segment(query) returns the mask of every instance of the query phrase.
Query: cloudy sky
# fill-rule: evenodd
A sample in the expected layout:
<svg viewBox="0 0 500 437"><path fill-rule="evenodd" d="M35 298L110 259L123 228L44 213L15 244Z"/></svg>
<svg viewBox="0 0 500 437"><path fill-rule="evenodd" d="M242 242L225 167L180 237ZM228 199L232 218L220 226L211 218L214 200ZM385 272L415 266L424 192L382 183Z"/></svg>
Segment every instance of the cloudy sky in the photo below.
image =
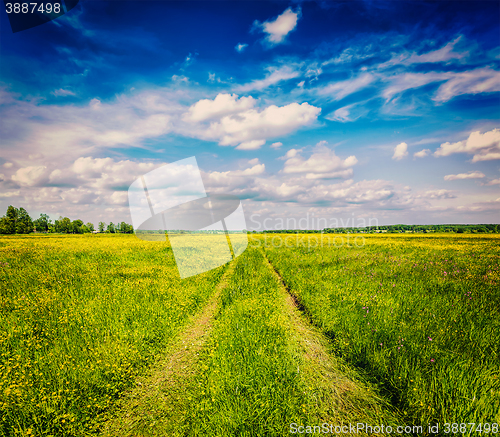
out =
<svg viewBox="0 0 500 437"><path fill-rule="evenodd" d="M325 218L332 223L355 225L371 219L373 224L476 223L497 223L500 211L500 9L498 1L420 2L389 1L317 2L223 1L187 2L82 1L71 12L50 23L12 34L6 12L0 13L0 216L10 204L27 209L34 218L42 212L56 218L61 215L93 222L131 221L126 190L139 176L162 165L195 155L207 191L231 193L241 198L250 229L268 228L279 227L280 219L307 219L307 227L315 227L314 219Z"/></svg>

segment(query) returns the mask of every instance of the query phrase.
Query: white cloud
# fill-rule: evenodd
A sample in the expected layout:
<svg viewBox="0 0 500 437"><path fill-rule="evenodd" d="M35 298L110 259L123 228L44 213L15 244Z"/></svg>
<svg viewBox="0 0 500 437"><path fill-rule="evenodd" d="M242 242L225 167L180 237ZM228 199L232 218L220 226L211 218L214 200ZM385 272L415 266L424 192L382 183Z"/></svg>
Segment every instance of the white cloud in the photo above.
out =
<svg viewBox="0 0 500 437"><path fill-rule="evenodd" d="M483 134L478 131L472 132L467 140L465 140L453 143L448 142L441 144L439 148L434 152L434 156L438 157L443 156L448 156L457 153L463 153L472 154L473 156L472 162L486 161L500 159L500 129L494 129Z"/></svg>
<svg viewBox="0 0 500 437"><path fill-rule="evenodd" d="M237 193L241 194L244 190L248 190L252 185L258 176L262 175L265 171L265 165L259 162L258 158L250 160L247 164L251 166L241 170L237 170L221 172L216 171L208 172L203 172L203 178L206 188L210 192L215 192L219 191L226 192L232 192L238 195Z"/></svg>
<svg viewBox="0 0 500 437"><path fill-rule="evenodd" d="M251 96L238 98L237 94L227 94L221 93L216 96L214 100L207 99L203 99L192 105L185 115L185 119L197 122L220 117L244 111L254 107L256 101Z"/></svg>
<svg viewBox="0 0 500 437"><path fill-rule="evenodd" d="M353 105L348 105L334 111L334 112L324 117L327 119L333 121L348 122L352 121L350 117L349 118L350 113L350 109Z"/></svg>
<svg viewBox="0 0 500 437"><path fill-rule="evenodd" d="M11 156L22 162L30 155L42 154L48 159L56 159L60 162L68 161L84 154L94 154L96 149L133 146L141 147L145 139L158 137L172 131L171 120L173 116L185 111L186 109L169 97L176 94L170 90L160 89L139 93L131 96L123 95L117 96L113 102L104 102L94 98L86 105L65 105L59 104L39 105L34 101L17 101L6 111L2 111L0 131L9 132L2 139L2 146L9 150Z"/></svg>
<svg viewBox="0 0 500 437"><path fill-rule="evenodd" d="M77 95L73 92L69 90L62 89L58 89L54 91L51 93L57 97L60 96L73 96Z"/></svg>
<svg viewBox="0 0 500 437"><path fill-rule="evenodd" d="M495 179L488 182L486 185L500 185L500 177L499 179Z"/></svg>
<svg viewBox="0 0 500 437"><path fill-rule="evenodd" d="M427 156L432 152L428 149L422 149L421 151L417 152L415 152L413 156L416 158L422 158Z"/></svg>
<svg viewBox="0 0 500 437"><path fill-rule="evenodd" d="M13 163L9 162L7 162L3 164L3 167L6 168L11 168L13 165Z"/></svg>
<svg viewBox="0 0 500 437"><path fill-rule="evenodd" d="M244 51L247 46L248 48L248 44L240 44L242 43L235 45L235 50L240 53Z"/></svg>
<svg viewBox="0 0 500 437"><path fill-rule="evenodd" d="M287 80L298 77L301 74L297 71L296 71L289 66L284 66L280 68L272 67L268 68L269 74L263 79L253 81L247 84L241 85L234 88L238 91L242 92L246 92L254 90L261 90L277 83L284 80Z"/></svg>
<svg viewBox="0 0 500 437"><path fill-rule="evenodd" d="M18 183L23 186L34 186L40 183L46 179L46 166L31 166L27 167L18 169L16 173L12 176L12 180Z"/></svg>
<svg viewBox="0 0 500 437"><path fill-rule="evenodd" d="M177 82L185 82L185 83L189 82L189 78L184 75L174 75L176 74L172 75L172 81Z"/></svg>
<svg viewBox="0 0 500 437"><path fill-rule="evenodd" d="M20 195L20 191L18 189L17 191L1 192L0 193L0 198L6 198L17 197Z"/></svg>
<svg viewBox="0 0 500 437"><path fill-rule="evenodd" d="M286 135L302 127L309 125L315 121L321 109L305 103L292 103L281 107L271 105L260 111L252 108L229 115L223 116L220 120L211 122L209 126L198 125L193 127L186 135L190 135L207 140L216 141L223 146L235 146L239 144L244 148L257 148L257 144L261 145L269 138Z"/></svg>
<svg viewBox="0 0 500 437"><path fill-rule="evenodd" d="M284 42L286 37L296 26L301 15L301 11L299 8L296 13L290 8L288 8L274 20L261 23L258 21L254 21L254 29L258 29L267 34L265 41L268 45L272 46Z"/></svg>
<svg viewBox="0 0 500 437"><path fill-rule="evenodd" d="M444 176L444 180L449 181L467 179L478 179L483 178L485 177L484 173L483 173L479 171L471 171L467 173L463 173L454 175L452 174Z"/></svg>
<svg viewBox="0 0 500 437"><path fill-rule="evenodd" d="M419 63L431 63L448 62L452 60L459 60L468 56L469 52L456 52L453 50L455 46L463 37L459 36L455 40L448 43L440 49L432 51L419 55L414 52L411 53L407 52L397 55L395 55L388 61L378 65L377 68L381 69L397 65L407 65Z"/></svg>
<svg viewBox="0 0 500 437"><path fill-rule="evenodd" d="M394 148L394 153L392 157L393 160L400 160L404 158L408 155L407 146L408 148L407 143L403 142L399 144Z"/></svg>
<svg viewBox="0 0 500 437"><path fill-rule="evenodd" d="M450 199L457 198L457 197L452 191L444 189L437 189L435 190L428 190L418 195L417 197L421 198L436 199Z"/></svg>
<svg viewBox="0 0 500 437"><path fill-rule="evenodd" d="M369 113L364 104L365 102L358 102L340 108L329 114L325 116L325 118L332 121L336 121L344 123L347 122L352 122Z"/></svg>
<svg viewBox="0 0 500 437"><path fill-rule="evenodd" d="M433 100L440 102L445 102L459 95L484 93L500 91L500 72L487 67L486 68L478 69L471 71L467 71L460 73L453 73L453 76L445 83L440 86Z"/></svg>
<svg viewBox="0 0 500 437"><path fill-rule="evenodd" d="M468 94L473 94L500 91L500 73L488 67L479 69L457 73L451 72L406 73L394 76L390 76L384 79L392 83L382 92L382 96L388 101L395 95L410 89L418 88L434 82L439 82L446 81L438 89L432 100L442 103L447 101L459 95Z"/></svg>
<svg viewBox="0 0 500 437"><path fill-rule="evenodd" d="M284 144L281 142L276 142L272 144L271 145L270 147L275 149L279 148Z"/></svg>
<svg viewBox="0 0 500 437"><path fill-rule="evenodd" d="M301 151L296 149L290 149L284 157L285 161L283 173L288 174L305 174L306 179L348 178L352 176L353 172L352 168L358 161L354 155L350 156L344 160L336 155L334 151L322 144L318 144L309 158L305 160L301 155Z"/></svg>
<svg viewBox="0 0 500 437"><path fill-rule="evenodd" d="M418 88L433 82L442 81L446 80L452 77L454 73L429 72L427 73L406 73L385 78L392 83L382 92L382 96L388 101L392 99L394 95L399 94L409 89Z"/></svg>
<svg viewBox="0 0 500 437"><path fill-rule="evenodd" d="M369 85L375 80L375 76L369 73L365 73L352 79L341 81L336 82L317 89L317 93L322 96L330 96L334 98L334 100L340 100L347 96L360 90L367 87Z"/></svg>
<svg viewBox="0 0 500 437"><path fill-rule="evenodd" d="M263 145L265 144L266 140L252 140L250 141L242 142L241 144L236 147L236 149L243 150L254 150L258 149Z"/></svg>

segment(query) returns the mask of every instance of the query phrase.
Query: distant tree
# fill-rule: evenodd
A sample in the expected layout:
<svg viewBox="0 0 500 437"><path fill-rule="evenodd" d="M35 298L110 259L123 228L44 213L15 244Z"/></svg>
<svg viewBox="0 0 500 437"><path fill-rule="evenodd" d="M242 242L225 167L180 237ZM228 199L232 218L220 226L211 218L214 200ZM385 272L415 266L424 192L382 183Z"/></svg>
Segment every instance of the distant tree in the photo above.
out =
<svg viewBox="0 0 500 437"><path fill-rule="evenodd" d="M18 209L11 205L10 205L7 210L6 214L7 222L7 233L10 234L14 234L16 231L16 227L19 213Z"/></svg>
<svg viewBox="0 0 500 437"><path fill-rule="evenodd" d="M34 228L32 220L28 213L25 209L21 207L18 211L18 216L16 224L16 233L23 234L25 234L33 232L33 228Z"/></svg>
<svg viewBox="0 0 500 437"><path fill-rule="evenodd" d="M107 228L106 232L111 233L115 233L115 227L113 223L111 221L110 223L107 227Z"/></svg>
<svg viewBox="0 0 500 437"><path fill-rule="evenodd" d="M83 233L83 229L82 228L84 224L82 220L78 219L76 220L74 220L71 224L71 232L76 234L80 234Z"/></svg>
<svg viewBox="0 0 500 437"><path fill-rule="evenodd" d="M9 222L8 218L4 216L5 217L0 218L0 234L8 234L10 233L10 229Z"/></svg>
<svg viewBox="0 0 500 437"><path fill-rule="evenodd" d="M89 223L85 223L87 224L85 225L89 232L93 232L94 230L94 225L92 223L88 222Z"/></svg>
<svg viewBox="0 0 500 437"><path fill-rule="evenodd" d="M119 225L117 225L116 231L122 233L133 233L133 226L126 223L122 221Z"/></svg>
<svg viewBox="0 0 500 437"><path fill-rule="evenodd" d="M101 221L101 222L98 223L98 229L100 233L104 232L106 225L105 223Z"/></svg>
<svg viewBox="0 0 500 437"><path fill-rule="evenodd" d="M64 218L60 216L58 220L55 221L55 232L62 233L68 233L72 232L72 228L70 219L68 217L64 217Z"/></svg>
<svg viewBox="0 0 500 437"><path fill-rule="evenodd" d="M88 233L90 232L90 231L86 225L84 225L81 227L82 233L85 233L83 234Z"/></svg>
<svg viewBox="0 0 500 437"><path fill-rule="evenodd" d="M46 214L40 214L40 217L33 222L34 226L35 227L37 232L48 232L49 228L50 220L48 215Z"/></svg>

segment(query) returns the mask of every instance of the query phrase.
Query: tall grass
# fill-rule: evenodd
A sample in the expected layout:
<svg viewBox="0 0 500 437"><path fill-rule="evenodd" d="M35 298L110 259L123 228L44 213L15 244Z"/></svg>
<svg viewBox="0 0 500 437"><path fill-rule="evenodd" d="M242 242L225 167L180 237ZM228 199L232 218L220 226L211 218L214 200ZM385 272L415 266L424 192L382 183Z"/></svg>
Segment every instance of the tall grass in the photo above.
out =
<svg viewBox="0 0 500 437"><path fill-rule="evenodd" d="M329 245L327 234L321 244L304 243L297 245L267 244L266 253L302 305L313 323L329 336L337 354L370 377L403 413L408 423L471 423L500 422L500 253L498 236L365 236L365 247Z"/></svg>
<svg viewBox="0 0 500 437"><path fill-rule="evenodd" d="M176 424L176 429L163 433L156 430L154 435L217 436L290 436L291 424L317 426L327 422L333 425L340 425L333 420L341 418L347 423L368 420L372 423L394 423L394 417L383 405L356 380L346 381L339 368L331 369L331 374L337 379L329 381L318 381L318 376L301 346L298 336L305 335L307 343L314 341L313 335L305 329L299 330L286 302L286 294L277 280L262 251L250 248L236 260L234 272L221 292L220 306L208 344L199 360L198 376L189 393L191 403L182 423ZM325 390L324 385L335 385L340 381L348 386L342 399L325 400L335 405L335 410L325 411L321 396ZM333 387L340 393L343 388Z"/></svg>
<svg viewBox="0 0 500 437"><path fill-rule="evenodd" d="M0 436L45 435L84 436L95 432L101 427L100 416L160 353L164 353L191 316L204 305L224 271L222 267L192 278L180 281L169 245L142 241L131 235L45 236L1 237L0 245Z"/></svg>

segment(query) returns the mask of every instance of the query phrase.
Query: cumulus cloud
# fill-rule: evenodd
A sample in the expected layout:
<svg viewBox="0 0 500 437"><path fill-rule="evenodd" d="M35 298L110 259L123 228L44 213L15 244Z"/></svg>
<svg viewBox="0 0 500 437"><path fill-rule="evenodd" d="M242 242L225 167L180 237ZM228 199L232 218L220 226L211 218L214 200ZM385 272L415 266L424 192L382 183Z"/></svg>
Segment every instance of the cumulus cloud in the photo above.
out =
<svg viewBox="0 0 500 437"><path fill-rule="evenodd" d="M279 148L284 144L281 142L276 142L272 144L271 145L270 147L275 149Z"/></svg>
<svg viewBox="0 0 500 437"><path fill-rule="evenodd" d="M197 122L220 117L244 111L253 107L254 107L256 101L251 97L244 97L238 98L237 94L227 94L221 93L216 96L214 100L207 99L203 99L192 105L185 115L185 119Z"/></svg>
<svg viewBox="0 0 500 437"><path fill-rule="evenodd" d="M284 42L287 35L293 30L294 30L301 15L300 7L295 13L291 8L288 8L273 21L266 21L262 23L256 20L253 27L254 29L258 29L267 34L265 41L268 46L273 46Z"/></svg>
<svg viewBox="0 0 500 437"><path fill-rule="evenodd" d="M488 182L486 185L500 185L500 178L498 179L494 179Z"/></svg>
<svg viewBox="0 0 500 437"><path fill-rule="evenodd" d="M260 90L264 89L281 81L287 80L298 77L301 73L288 66L284 66L280 68L272 67L268 68L269 74L263 79L255 80L247 84L241 85L236 87L236 90L242 92L246 92L254 90Z"/></svg>
<svg viewBox="0 0 500 437"><path fill-rule="evenodd" d="M415 152L413 156L416 158L422 158L427 156L432 152L428 149L422 149L421 151L417 152Z"/></svg>
<svg viewBox="0 0 500 437"><path fill-rule="evenodd" d="M18 169L16 173L12 176L12 180L23 186L34 186L42 182L46 179L47 173L46 171L47 167L45 166L31 166L27 167Z"/></svg>
<svg viewBox="0 0 500 437"><path fill-rule="evenodd" d="M404 158L408 155L407 146L408 148L407 143L403 142L399 144L394 148L394 153L392 157L393 160L400 160Z"/></svg>
<svg viewBox="0 0 500 437"><path fill-rule="evenodd" d="M463 173L454 175L452 174L444 176L444 180L449 181L467 179L480 179L485 177L485 174L479 171L471 171L467 173Z"/></svg>
<svg viewBox="0 0 500 437"><path fill-rule="evenodd" d="M186 134L210 141L216 141L223 146L240 146L240 149L256 149L264 144L267 139L288 134L302 127L312 124L317 118L321 109L305 103L292 103L281 107L271 105L261 110L254 108L239 110L229 115L224 115L220 119L211 121L209 125L199 123L192 125ZM236 108L245 107L248 102L253 102L248 100L242 106L237 99L237 95L229 98L225 97L226 107ZM210 108L219 106L204 102L202 114L212 113Z"/></svg>
<svg viewBox="0 0 500 437"><path fill-rule="evenodd" d="M348 178L352 176L353 172L352 168L358 161L356 157L352 155L345 159L338 157L333 150L320 143L314 149L310 157L306 159L301 156L301 151L296 149L290 149L284 157L285 161L283 173L288 174L305 174L306 179Z"/></svg>
<svg viewBox="0 0 500 437"><path fill-rule="evenodd" d="M465 140L453 143L448 142L441 144L439 148L434 153L435 157L448 156L457 153L463 153L472 154L473 156L472 162L486 161L500 159L500 129L494 129L481 135L480 131L475 131L470 134L467 140Z"/></svg>

